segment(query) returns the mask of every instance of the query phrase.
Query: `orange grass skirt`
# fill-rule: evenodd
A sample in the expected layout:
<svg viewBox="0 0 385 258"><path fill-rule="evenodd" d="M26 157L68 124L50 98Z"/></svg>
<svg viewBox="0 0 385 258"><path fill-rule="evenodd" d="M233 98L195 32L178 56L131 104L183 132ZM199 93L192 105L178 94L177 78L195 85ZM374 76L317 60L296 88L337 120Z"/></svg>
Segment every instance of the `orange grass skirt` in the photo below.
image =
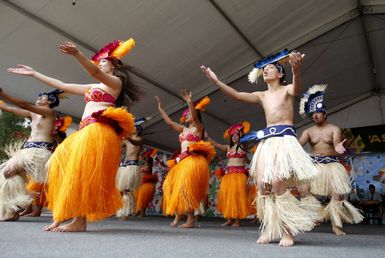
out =
<svg viewBox="0 0 385 258"><path fill-rule="evenodd" d="M184 214L188 212L193 212L198 209L201 201L205 199L208 189L210 174L209 165L215 154L215 149L211 143L200 141L189 146L190 155L181 160L173 166L168 173L163 185L163 211L164 215Z"/></svg>
<svg viewBox="0 0 385 258"><path fill-rule="evenodd" d="M155 184L153 183L148 182L141 184L139 188L136 190L134 195L135 195L136 206L135 211L137 212L141 210L145 210L148 206L149 204L152 200L154 196L155 190Z"/></svg>
<svg viewBox="0 0 385 258"><path fill-rule="evenodd" d="M256 215L257 213L256 205L257 189L256 185L252 184L254 185L248 185L248 201L250 213L252 215Z"/></svg>
<svg viewBox="0 0 385 258"><path fill-rule="evenodd" d="M94 221L103 219L114 214L122 205L122 198L119 191L116 187L115 180L121 157L121 145L122 137L132 133L135 130L133 116L124 109L109 107L100 116L114 121L118 123L122 130L119 136L114 128L107 123L96 122L88 125L77 132L71 135L59 145L53 154L50 160L49 173L49 184L47 196L48 203L48 207L53 213L53 220L62 221L77 217L86 217L88 221Z"/></svg>
<svg viewBox="0 0 385 258"><path fill-rule="evenodd" d="M47 184L42 184L37 182L31 181L29 181L26 187L28 191L32 194L33 200L32 205L37 206L42 206L46 207L48 203L47 204L46 197L46 192L48 189Z"/></svg>
<svg viewBox="0 0 385 258"><path fill-rule="evenodd" d="M248 198L247 193L247 178L246 174L242 173L232 173L224 175L221 179L220 185L217 197L218 201L217 206L218 211L223 214L224 218L231 219L241 219L245 218L250 214ZM227 168L231 171L231 167Z"/></svg>

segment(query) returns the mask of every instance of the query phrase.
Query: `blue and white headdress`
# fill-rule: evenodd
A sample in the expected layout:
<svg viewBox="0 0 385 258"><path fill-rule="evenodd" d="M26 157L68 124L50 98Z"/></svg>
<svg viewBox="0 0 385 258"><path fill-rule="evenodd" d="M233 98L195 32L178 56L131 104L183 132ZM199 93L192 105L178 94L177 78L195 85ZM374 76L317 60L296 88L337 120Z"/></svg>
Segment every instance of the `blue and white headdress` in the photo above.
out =
<svg viewBox="0 0 385 258"><path fill-rule="evenodd" d="M139 135L141 134L143 130L143 126L142 125L147 121L152 118L150 117L144 117L140 118L135 118L134 123L135 126L138 134Z"/></svg>
<svg viewBox="0 0 385 258"><path fill-rule="evenodd" d="M306 92L304 92L302 97L300 101L299 109L299 113L304 119L306 116L310 116L315 112L324 112L327 110L326 109L323 102L324 100L324 91L326 90L327 84L322 84L320 85L314 85L309 88Z"/></svg>
<svg viewBox="0 0 385 258"><path fill-rule="evenodd" d="M42 92L38 94L38 98L39 97L46 95L51 103L50 102L50 107L53 108L59 105L60 103L60 96L61 98L64 92L65 91L57 89L50 92Z"/></svg>
<svg viewBox="0 0 385 258"><path fill-rule="evenodd" d="M274 64L278 67L276 68L281 68L279 72L282 72L282 64L285 63L290 55L288 49L284 49L284 50L275 54L271 55L268 56L260 60L256 63L254 65L254 69L249 73L248 78L249 82L254 83L256 83L259 76L263 75L263 69L266 65L270 64Z"/></svg>

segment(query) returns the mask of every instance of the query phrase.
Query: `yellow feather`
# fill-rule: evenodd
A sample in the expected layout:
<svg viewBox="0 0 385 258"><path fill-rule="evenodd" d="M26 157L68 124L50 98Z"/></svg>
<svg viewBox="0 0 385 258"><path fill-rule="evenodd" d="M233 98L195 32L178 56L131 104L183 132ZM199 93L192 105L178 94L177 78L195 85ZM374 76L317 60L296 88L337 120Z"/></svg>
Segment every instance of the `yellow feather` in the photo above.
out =
<svg viewBox="0 0 385 258"><path fill-rule="evenodd" d="M202 111L205 111L205 107L210 104L211 100L207 95L206 97L205 97L199 101L200 102L195 105L195 109Z"/></svg>
<svg viewBox="0 0 385 258"><path fill-rule="evenodd" d="M126 41L120 43L118 47L112 52L110 56L116 58L120 60L121 59L127 54L135 47L135 43L134 39L131 38Z"/></svg>

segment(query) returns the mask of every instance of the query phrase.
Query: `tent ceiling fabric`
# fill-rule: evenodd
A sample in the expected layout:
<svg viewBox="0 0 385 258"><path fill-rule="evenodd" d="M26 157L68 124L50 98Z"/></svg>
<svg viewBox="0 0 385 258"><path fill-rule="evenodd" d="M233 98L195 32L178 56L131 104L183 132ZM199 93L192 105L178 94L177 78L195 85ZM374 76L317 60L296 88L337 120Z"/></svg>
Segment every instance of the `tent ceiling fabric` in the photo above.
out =
<svg viewBox="0 0 385 258"><path fill-rule="evenodd" d="M137 45L124 61L138 68L145 78L134 77L144 88L146 96L131 110L136 116L153 116L145 131L147 141L171 150L178 149L178 143L175 134L160 120L153 95L160 96L172 118L178 119L184 104L177 94L181 88L191 89L197 98L209 93L213 101L203 118L211 137L219 140L229 124L248 119L256 130L265 126L263 111L260 107L236 102L223 95L203 76L199 68L201 64L209 65L222 80L238 90L249 92L267 87L260 83L252 86L245 77L259 56L255 49L264 56L287 47L306 53L303 69L303 89L314 83L329 83L326 105L331 109L375 90L385 90L385 62L384 58L385 32L385 1L375 0L368 1L346 0L325 1L311 0L288 1L248 0L231 1L227 0L162 0L136 1L112 0L108 1L78 0L74 6L71 0L1 0L0 5L0 49L2 56L0 67L1 84L9 93L33 102L38 92L48 88L33 80L6 73L4 69L19 63L30 65L39 71L64 81L83 83L92 82L75 61L58 52L58 45L65 40L73 40L87 56L92 56L94 51L114 39L135 38ZM79 118L84 107L81 96L68 96L57 110ZM287 80L291 81L290 68L287 67ZM302 122L296 113L295 121L298 125ZM371 66L371 59L376 70L375 77ZM363 23L367 31L367 42L363 28ZM246 37L241 36L237 29Z"/></svg>

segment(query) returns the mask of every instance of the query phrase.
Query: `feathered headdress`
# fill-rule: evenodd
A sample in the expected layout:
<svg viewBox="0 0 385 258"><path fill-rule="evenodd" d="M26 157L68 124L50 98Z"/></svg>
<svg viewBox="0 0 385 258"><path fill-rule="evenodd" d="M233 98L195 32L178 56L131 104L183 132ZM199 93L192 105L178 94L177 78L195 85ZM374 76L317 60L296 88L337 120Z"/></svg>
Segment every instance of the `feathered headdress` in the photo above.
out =
<svg viewBox="0 0 385 258"><path fill-rule="evenodd" d="M224 133L224 138L227 140L229 140L231 136L231 135L240 133L245 134L249 132L250 130L251 125L250 124L248 121L244 121L241 123L239 123L231 125Z"/></svg>
<svg viewBox="0 0 385 258"><path fill-rule="evenodd" d="M128 54L135 45L135 40L131 38L125 41L118 40L114 40L114 41L109 43L97 52L91 59L94 63L98 63L101 59L106 58L115 58L119 60L120 60L127 54Z"/></svg>
<svg viewBox="0 0 385 258"><path fill-rule="evenodd" d="M37 95L40 97L46 95L51 103L50 102L50 107L53 108L59 105L60 103L60 98L64 97L64 91L62 90L57 89L50 92L42 92Z"/></svg>
<svg viewBox="0 0 385 258"><path fill-rule="evenodd" d="M54 133L61 132L66 132L66 131L72 123L73 120L71 116L65 116L57 119L54 123Z"/></svg>
<svg viewBox="0 0 385 258"><path fill-rule="evenodd" d="M299 110L299 114L304 118L307 116L312 116L310 115L314 112L325 112L326 109L323 103L324 91L326 90L327 84L323 84L319 85L314 85L309 88L306 92L304 92L302 97L300 101Z"/></svg>
<svg viewBox="0 0 385 258"><path fill-rule="evenodd" d="M208 96L205 96L204 98L194 103L195 105L194 104L195 109L203 112L205 111L205 107L210 104L211 100ZM189 112L189 108L186 108L183 112L181 117L180 118L180 123L184 123L187 115Z"/></svg>
<svg viewBox="0 0 385 258"><path fill-rule="evenodd" d="M158 149L154 148L150 148L146 150L142 155L144 157L149 157L154 158L156 154L158 151Z"/></svg>
<svg viewBox="0 0 385 258"><path fill-rule="evenodd" d="M135 127L137 131L138 135L140 135L143 130L143 126L142 125L147 121L152 118L150 117L144 117L140 118L135 118L134 123Z"/></svg>
<svg viewBox="0 0 385 258"><path fill-rule="evenodd" d="M290 55L288 49L284 49L283 51L279 52L276 54L270 55L260 60L256 63L255 62L253 70L249 73L248 78L249 82L253 83L257 83L258 77L262 75L263 73L263 69L266 65L271 64L275 64L280 71L281 73L283 70L282 64L285 63Z"/></svg>

